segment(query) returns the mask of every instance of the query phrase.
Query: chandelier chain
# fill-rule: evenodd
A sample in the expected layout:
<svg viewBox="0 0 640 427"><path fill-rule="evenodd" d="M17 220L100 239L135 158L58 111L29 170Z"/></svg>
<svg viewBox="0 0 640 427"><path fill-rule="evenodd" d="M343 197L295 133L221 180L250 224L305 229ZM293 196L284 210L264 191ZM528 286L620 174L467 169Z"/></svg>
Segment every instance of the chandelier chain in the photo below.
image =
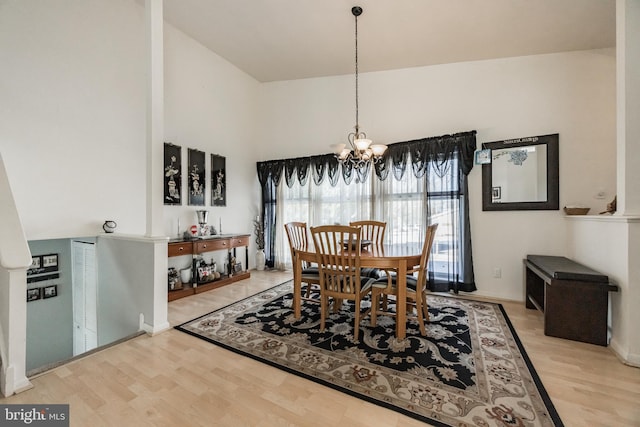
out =
<svg viewBox="0 0 640 427"><path fill-rule="evenodd" d="M335 154L341 164L348 165L362 171L370 164L379 162L383 157L387 146L383 144L372 144L365 133L360 131L359 124L359 60L358 37L358 16L362 14L363 10L360 6L355 6L350 10L355 18L355 111L356 120L355 127L355 131L348 134L347 138L349 145L348 149L345 144L334 144L334 150Z"/></svg>
<svg viewBox="0 0 640 427"><path fill-rule="evenodd" d="M355 95L356 117L356 138L359 131L359 93L358 86L359 88L358 76L359 72L358 63L358 17L359 16L355 15Z"/></svg>

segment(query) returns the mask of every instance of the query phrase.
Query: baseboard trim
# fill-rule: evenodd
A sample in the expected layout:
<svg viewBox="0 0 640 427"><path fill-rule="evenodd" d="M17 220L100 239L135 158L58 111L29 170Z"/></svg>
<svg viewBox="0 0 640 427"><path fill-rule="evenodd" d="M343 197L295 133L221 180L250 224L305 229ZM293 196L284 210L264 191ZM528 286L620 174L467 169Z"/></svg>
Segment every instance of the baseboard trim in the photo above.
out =
<svg viewBox="0 0 640 427"><path fill-rule="evenodd" d="M630 353L626 350L621 347L615 339L612 339L609 346L612 351L616 356L623 364L628 365L634 367L640 368L640 355Z"/></svg>

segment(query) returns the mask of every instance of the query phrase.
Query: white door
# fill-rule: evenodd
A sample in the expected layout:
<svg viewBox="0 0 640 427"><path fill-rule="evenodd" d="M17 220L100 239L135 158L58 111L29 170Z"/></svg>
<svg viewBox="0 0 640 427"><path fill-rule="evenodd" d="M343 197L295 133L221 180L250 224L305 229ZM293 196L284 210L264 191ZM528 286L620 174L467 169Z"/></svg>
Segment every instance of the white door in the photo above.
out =
<svg viewBox="0 0 640 427"><path fill-rule="evenodd" d="M78 241L72 241L72 256L73 272L72 276L73 290L73 324L74 332L73 336L74 356L84 353L97 347L97 288L95 244Z"/></svg>

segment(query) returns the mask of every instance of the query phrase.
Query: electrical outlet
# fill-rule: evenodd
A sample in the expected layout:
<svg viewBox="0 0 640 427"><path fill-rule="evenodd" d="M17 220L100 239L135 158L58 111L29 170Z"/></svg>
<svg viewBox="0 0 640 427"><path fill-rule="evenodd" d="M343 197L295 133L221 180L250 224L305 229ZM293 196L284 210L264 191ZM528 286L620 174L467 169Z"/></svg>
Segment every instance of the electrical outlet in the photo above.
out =
<svg viewBox="0 0 640 427"><path fill-rule="evenodd" d="M493 271L493 277L496 278L501 278L501 268L495 267Z"/></svg>

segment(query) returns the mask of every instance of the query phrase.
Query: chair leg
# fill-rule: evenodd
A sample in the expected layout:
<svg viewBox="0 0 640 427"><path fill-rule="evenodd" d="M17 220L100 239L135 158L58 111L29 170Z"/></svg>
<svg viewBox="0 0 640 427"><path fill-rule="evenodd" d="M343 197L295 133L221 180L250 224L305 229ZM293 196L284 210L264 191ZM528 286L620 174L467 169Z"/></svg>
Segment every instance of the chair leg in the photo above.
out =
<svg viewBox="0 0 640 427"><path fill-rule="evenodd" d="M422 308L424 316L424 317L428 323L430 321L428 309L427 298L425 294L423 294L422 297Z"/></svg>
<svg viewBox="0 0 640 427"><path fill-rule="evenodd" d="M324 295L321 295L321 309L320 330L322 333L325 329L326 313L328 309L328 296Z"/></svg>
<svg viewBox="0 0 640 427"><path fill-rule="evenodd" d="M357 344L358 340L359 331L360 317L360 300L358 296L356 296L355 305L355 315L354 336L354 340Z"/></svg>
<svg viewBox="0 0 640 427"><path fill-rule="evenodd" d="M310 298L311 288L311 283L306 282L306 292L305 294L306 298Z"/></svg>
<svg viewBox="0 0 640 427"><path fill-rule="evenodd" d="M380 291L379 293L375 287L373 291L372 289L371 298L371 320L370 325L375 328L377 321L377 314L379 306L379 301Z"/></svg>
<svg viewBox="0 0 640 427"><path fill-rule="evenodd" d="M423 315L423 306L421 302L418 302L416 308L416 314L418 319L419 327L420 332L422 336L426 336L426 331L424 318Z"/></svg>
<svg viewBox="0 0 640 427"><path fill-rule="evenodd" d="M334 314L338 312L342 305L343 300L341 299L334 298L334 305L333 310Z"/></svg>

